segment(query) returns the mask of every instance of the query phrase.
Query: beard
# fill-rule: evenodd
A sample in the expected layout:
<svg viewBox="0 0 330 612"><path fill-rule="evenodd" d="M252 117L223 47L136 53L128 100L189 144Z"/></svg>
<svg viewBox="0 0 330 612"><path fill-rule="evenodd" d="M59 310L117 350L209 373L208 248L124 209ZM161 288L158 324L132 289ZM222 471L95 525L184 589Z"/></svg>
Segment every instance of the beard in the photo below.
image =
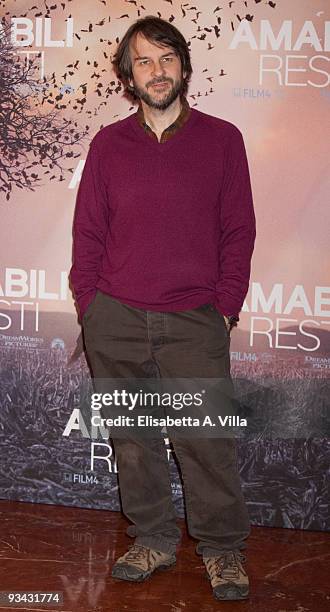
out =
<svg viewBox="0 0 330 612"><path fill-rule="evenodd" d="M134 88L134 92L137 97L145 102L149 107L160 110L164 110L168 108L174 101L178 96L183 94L184 86L184 82L182 78L175 82L170 78L164 78L157 81L152 81L146 84L146 88L150 87L155 84L160 83L165 81L173 86L160 98L155 98L145 89L139 88L133 80Z"/></svg>

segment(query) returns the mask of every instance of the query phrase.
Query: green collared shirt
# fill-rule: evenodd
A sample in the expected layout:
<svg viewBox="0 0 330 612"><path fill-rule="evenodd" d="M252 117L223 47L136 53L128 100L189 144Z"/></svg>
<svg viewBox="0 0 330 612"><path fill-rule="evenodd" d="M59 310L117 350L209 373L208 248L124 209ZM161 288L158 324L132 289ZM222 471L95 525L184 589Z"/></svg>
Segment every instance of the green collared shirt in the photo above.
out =
<svg viewBox="0 0 330 612"><path fill-rule="evenodd" d="M179 115L175 121L162 132L161 138L159 142L163 143L170 139L187 121L191 113L191 109L187 100L184 96L181 100L182 107L181 111ZM142 105L140 105L136 113L137 119L141 126L150 137L158 141L157 135L145 121L144 116Z"/></svg>

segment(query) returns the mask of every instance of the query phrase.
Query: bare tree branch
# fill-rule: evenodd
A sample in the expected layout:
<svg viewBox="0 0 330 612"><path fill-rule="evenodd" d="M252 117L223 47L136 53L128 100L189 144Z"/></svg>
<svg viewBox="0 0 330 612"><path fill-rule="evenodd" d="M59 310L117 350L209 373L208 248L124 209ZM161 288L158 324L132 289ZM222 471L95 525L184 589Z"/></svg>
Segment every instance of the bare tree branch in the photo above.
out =
<svg viewBox="0 0 330 612"><path fill-rule="evenodd" d="M11 26L3 20L0 30L0 192L4 192L8 201L14 187L34 191L36 186L40 186L44 175L49 180L55 179L63 181L65 172L73 172L73 168L67 167L67 159L80 157L79 151L74 152L74 145L84 141L90 129L87 124L83 130L76 121L64 118L61 109L62 94L55 95L51 88L57 88L54 72L50 78L37 79L36 73L39 54L33 59L24 60L16 51L11 41ZM51 111L41 112L42 107L48 103L52 105ZM43 176L40 176L40 171L43 167Z"/></svg>

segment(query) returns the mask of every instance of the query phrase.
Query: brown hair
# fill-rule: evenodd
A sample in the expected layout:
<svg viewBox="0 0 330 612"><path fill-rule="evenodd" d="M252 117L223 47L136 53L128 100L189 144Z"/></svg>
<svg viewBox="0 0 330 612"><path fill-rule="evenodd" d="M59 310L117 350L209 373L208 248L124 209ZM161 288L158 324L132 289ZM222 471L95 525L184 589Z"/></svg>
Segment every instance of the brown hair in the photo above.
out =
<svg viewBox="0 0 330 612"><path fill-rule="evenodd" d="M126 92L134 98L134 87L130 87L129 80L133 78L129 44L132 39L138 32L142 33L145 38L151 42L171 47L177 54L181 61L182 70L186 73L186 77L184 78L183 93L186 93L189 81L193 70L191 64L189 47L184 37L178 29L170 23L158 17L152 16L146 16L135 21L126 32L119 44L116 52L112 60L113 66L118 78L123 82Z"/></svg>

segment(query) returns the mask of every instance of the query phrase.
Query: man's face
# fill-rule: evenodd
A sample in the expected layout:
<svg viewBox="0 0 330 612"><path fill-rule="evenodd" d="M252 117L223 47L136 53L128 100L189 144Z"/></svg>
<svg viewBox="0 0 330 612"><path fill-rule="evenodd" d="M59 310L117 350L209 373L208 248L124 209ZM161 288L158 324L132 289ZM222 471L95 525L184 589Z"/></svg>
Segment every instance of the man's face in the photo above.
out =
<svg viewBox="0 0 330 612"><path fill-rule="evenodd" d="M149 41L139 32L131 42L130 47L130 54L132 66L133 79L130 80L130 84L135 90L136 95L149 106L157 109L164 110L182 93L184 84L183 79L186 75L182 73L181 61L180 58L171 47L165 46L160 47Z"/></svg>

